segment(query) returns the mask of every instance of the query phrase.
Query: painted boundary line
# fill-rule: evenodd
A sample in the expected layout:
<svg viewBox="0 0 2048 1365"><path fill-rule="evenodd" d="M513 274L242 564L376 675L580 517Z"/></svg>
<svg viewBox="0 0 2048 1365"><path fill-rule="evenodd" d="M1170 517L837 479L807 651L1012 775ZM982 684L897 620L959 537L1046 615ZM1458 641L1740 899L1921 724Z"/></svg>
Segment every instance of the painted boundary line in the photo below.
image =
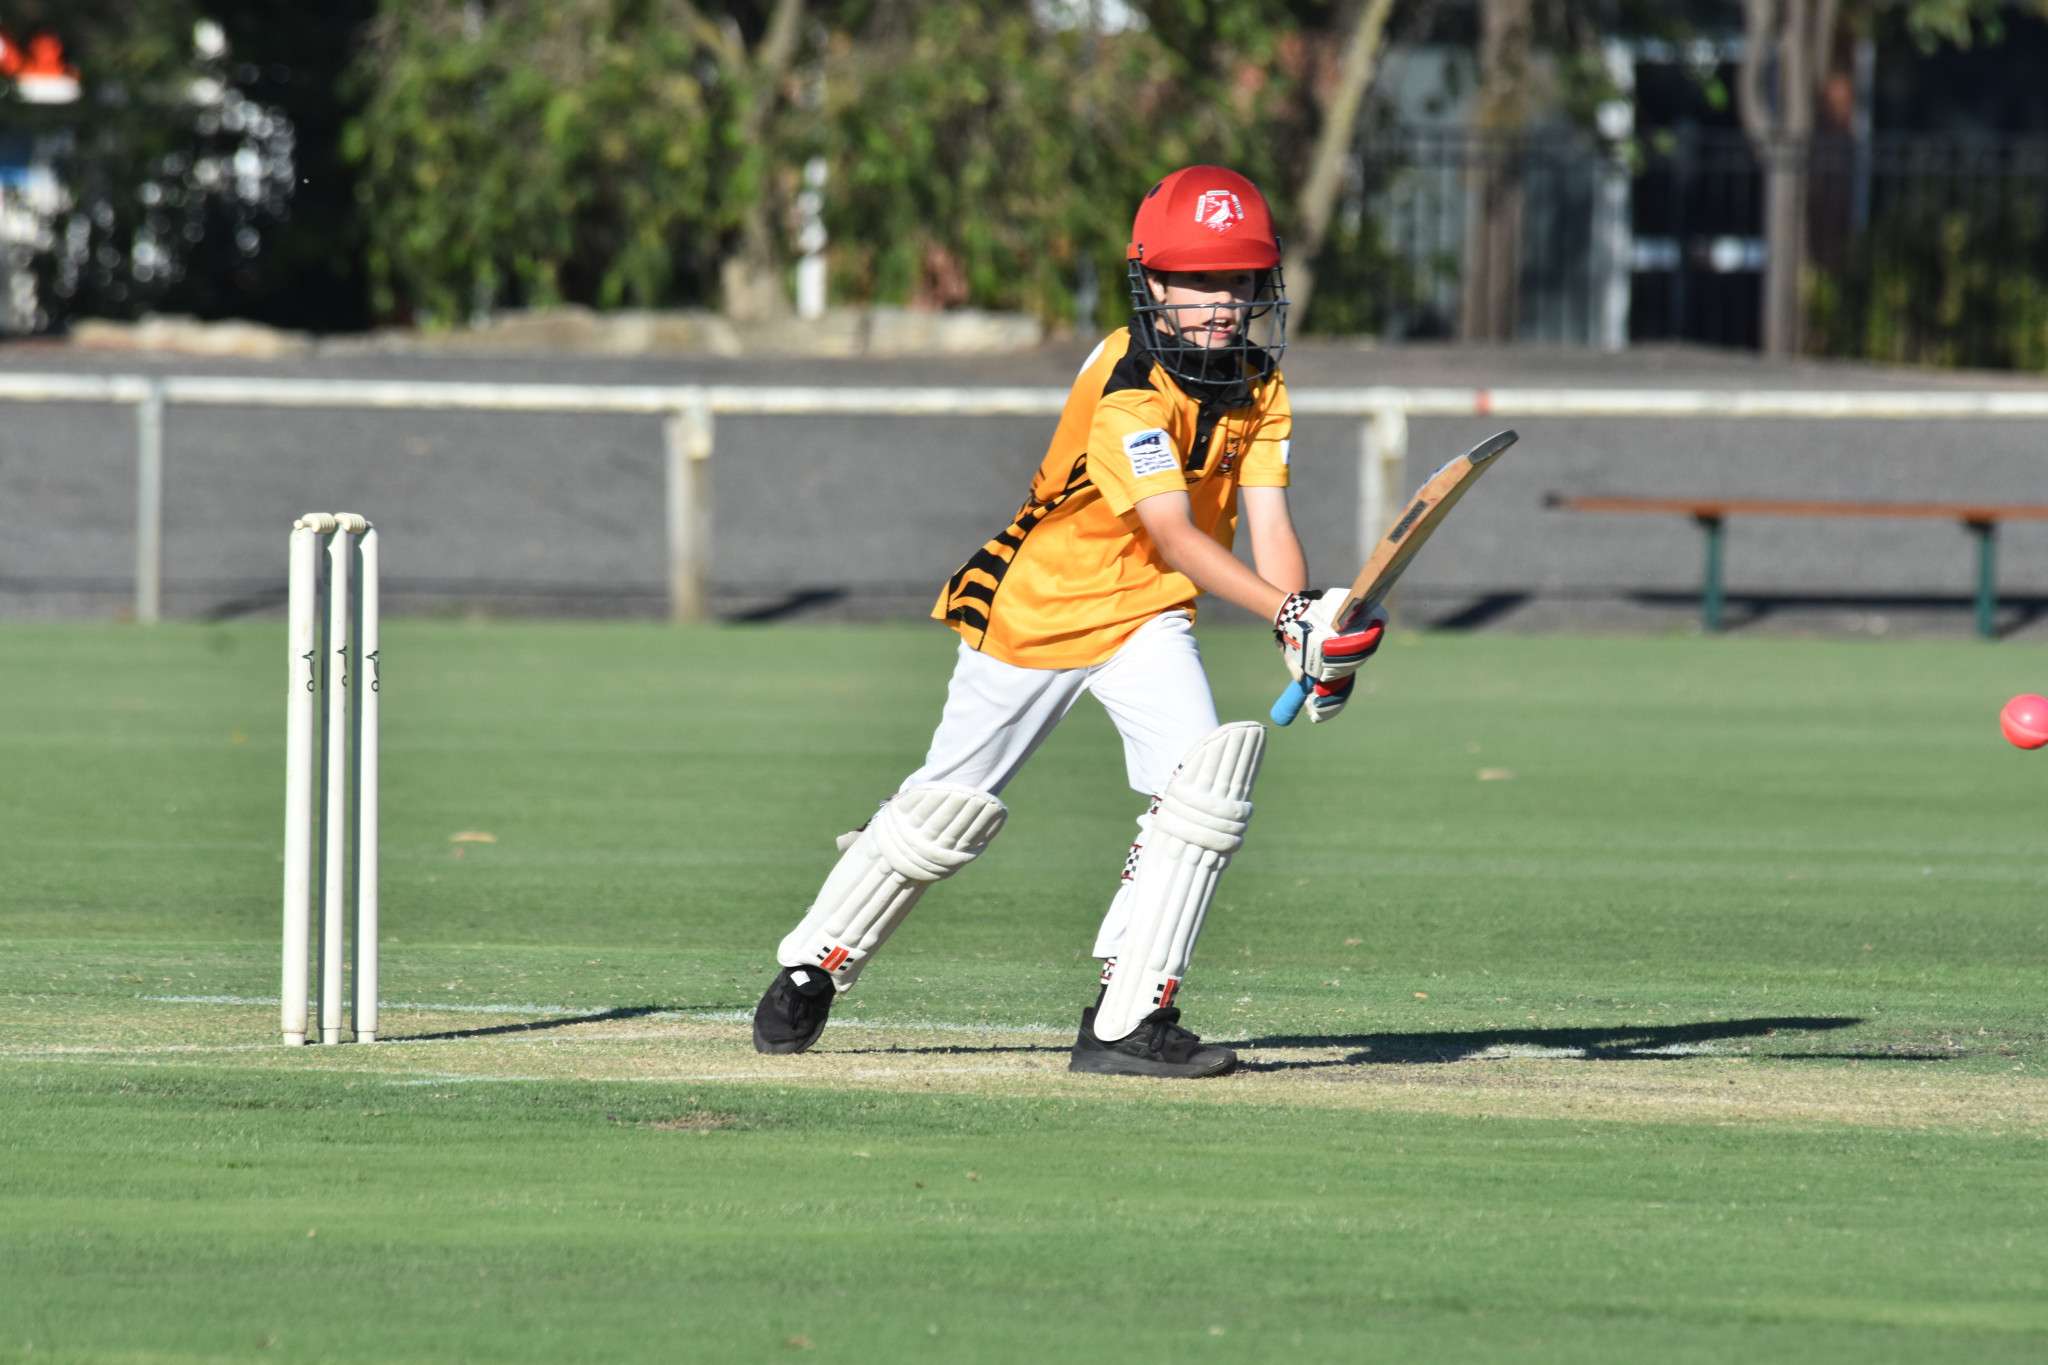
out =
<svg viewBox="0 0 2048 1365"><path fill-rule="evenodd" d="M161 618L165 410L170 405L646 415L663 418L671 619L681 623L708 620L710 509L707 464L714 446L716 416L1042 416L1060 413L1068 390L1049 387L864 387L696 385L595 385L0 372L0 401L132 404L137 412L137 503L135 620L148 624ZM1376 386L1303 390L1290 395L1297 414L1360 418L1358 540L1362 558L1378 540L1405 492L1401 484L1410 417L1796 419L1877 420L2048 419L2048 390L1932 390L1484 388Z"/></svg>

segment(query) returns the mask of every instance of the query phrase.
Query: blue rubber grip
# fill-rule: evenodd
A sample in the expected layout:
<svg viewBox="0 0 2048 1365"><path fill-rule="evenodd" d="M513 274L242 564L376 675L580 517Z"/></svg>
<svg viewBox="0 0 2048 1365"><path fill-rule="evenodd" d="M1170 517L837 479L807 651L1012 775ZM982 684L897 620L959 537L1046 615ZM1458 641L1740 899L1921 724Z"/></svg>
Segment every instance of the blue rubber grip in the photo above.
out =
<svg viewBox="0 0 2048 1365"><path fill-rule="evenodd" d="M1299 714L1307 699L1310 685L1306 679L1293 681L1273 704L1268 717L1277 725L1284 727L1290 724Z"/></svg>

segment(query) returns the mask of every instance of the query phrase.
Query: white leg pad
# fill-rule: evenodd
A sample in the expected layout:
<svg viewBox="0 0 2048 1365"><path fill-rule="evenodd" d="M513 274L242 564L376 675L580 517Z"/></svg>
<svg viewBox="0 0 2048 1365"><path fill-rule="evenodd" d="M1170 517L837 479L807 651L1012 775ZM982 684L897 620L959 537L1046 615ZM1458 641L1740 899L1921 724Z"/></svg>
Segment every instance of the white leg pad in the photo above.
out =
<svg viewBox="0 0 2048 1365"><path fill-rule="evenodd" d="M1170 1005L1189 961L1220 874L1242 842L1253 808L1249 799L1263 755L1266 731L1257 722L1239 722L1221 726L1193 746L1168 784L1151 819L1128 895L1128 922L1093 1025L1097 1037L1109 1042L1129 1034L1151 1011Z"/></svg>
<svg viewBox="0 0 2048 1365"><path fill-rule="evenodd" d="M929 886L948 877L978 856L1006 821L1008 810L998 798L968 786L931 782L913 787L893 797L851 841L802 921L780 944L777 956L782 966L818 966L832 975L838 992L849 989L868 958L879 949Z"/></svg>

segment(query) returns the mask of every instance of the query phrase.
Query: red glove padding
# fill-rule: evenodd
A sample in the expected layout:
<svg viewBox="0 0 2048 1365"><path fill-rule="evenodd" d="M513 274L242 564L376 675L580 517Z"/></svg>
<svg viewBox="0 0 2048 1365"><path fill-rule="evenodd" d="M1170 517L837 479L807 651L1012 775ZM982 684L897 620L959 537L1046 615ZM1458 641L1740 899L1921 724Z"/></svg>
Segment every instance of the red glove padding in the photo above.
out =
<svg viewBox="0 0 2048 1365"><path fill-rule="evenodd" d="M1353 672L1376 652L1384 636L1386 620L1383 614L1362 629L1349 634L1330 637L1322 642L1321 650L1325 662L1334 667L1344 667L1348 670L1343 676L1347 681Z"/></svg>
<svg viewBox="0 0 2048 1365"><path fill-rule="evenodd" d="M1353 674L1381 643L1388 617L1378 606L1358 619L1340 624L1331 619L1349 597L1348 588L1297 592L1287 596L1275 617L1274 632L1291 676L1332 683Z"/></svg>
<svg viewBox="0 0 2048 1365"><path fill-rule="evenodd" d="M1334 682L1312 682L1304 708L1312 725L1332 719L1344 709L1352 694L1356 681L1355 676L1348 675Z"/></svg>

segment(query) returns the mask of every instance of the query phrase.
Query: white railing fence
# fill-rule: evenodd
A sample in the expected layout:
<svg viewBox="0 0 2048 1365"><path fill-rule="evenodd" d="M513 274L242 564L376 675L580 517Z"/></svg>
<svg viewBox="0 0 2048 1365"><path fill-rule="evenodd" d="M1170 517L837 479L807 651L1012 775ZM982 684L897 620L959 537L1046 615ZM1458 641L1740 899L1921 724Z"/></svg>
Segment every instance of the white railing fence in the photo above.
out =
<svg viewBox="0 0 2048 1365"><path fill-rule="evenodd" d="M282 379L239 377L96 375L0 372L0 401L129 404L137 413L135 620L154 623L162 613L164 412L167 405L285 408L414 409L650 415L663 418L670 618L681 623L707 619L711 534L708 465L714 451L716 416L866 415L933 416L1057 415L1068 394L1060 388L906 388L595 385ZM1370 552L1408 490L1401 486L1411 417L1467 416L1581 418L2048 419L2048 390L1682 390L1542 388L1361 388L1296 390L1291 397L1297 414L1359 418L1359 555Z"/></svg>

